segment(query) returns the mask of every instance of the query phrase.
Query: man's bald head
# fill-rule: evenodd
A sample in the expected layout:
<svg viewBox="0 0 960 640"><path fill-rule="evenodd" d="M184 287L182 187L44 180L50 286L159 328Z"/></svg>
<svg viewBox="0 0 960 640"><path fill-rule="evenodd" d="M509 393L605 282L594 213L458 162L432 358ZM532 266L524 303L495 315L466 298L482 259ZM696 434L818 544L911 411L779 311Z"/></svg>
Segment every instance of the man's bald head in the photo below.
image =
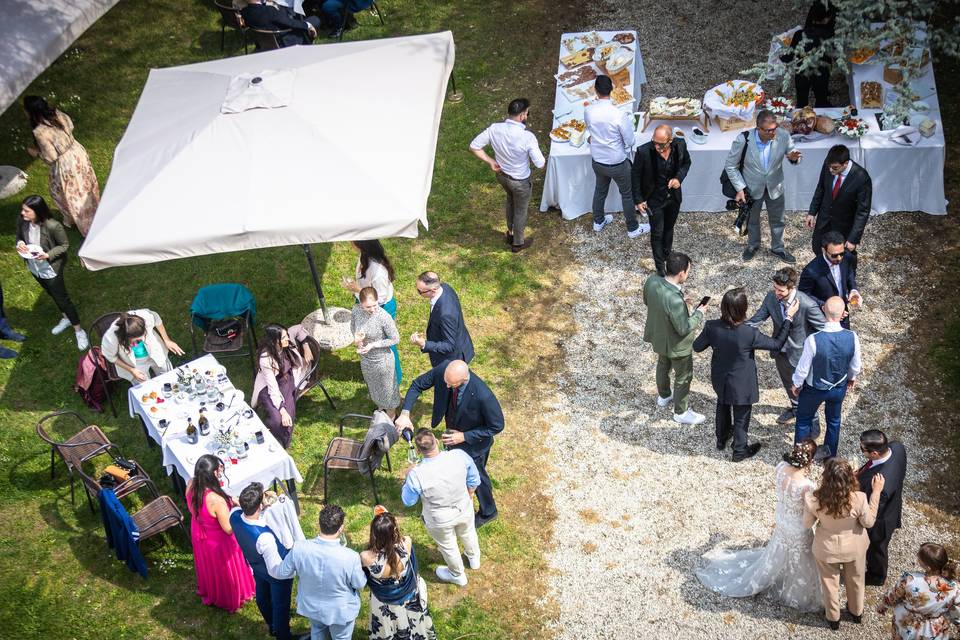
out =
<svg viewBox="0 0 960 640"><path fill-rule="evenodd" d="M827 321L834 322L839 322L841 319L845 310L845 304L842 298L838 296L834 296L827 299L823 306L823 311Z"/></svg>
<svg viewBox="0 0 960 640"><path fill-rule="evenodd" d="M459 387L467 381L469 377L469 369L467 363L461 360L454 360L447 365L444 371L444 381L448 387L455 388Z"/></svg>
<svg viewBox="0 0 960 640"><path fill-rule="evenodd" d="M668 143L672 140L673 134L672 128L668 125L662 124L656 127L653 133L652 138L653 142L663 144Z"/></svg>

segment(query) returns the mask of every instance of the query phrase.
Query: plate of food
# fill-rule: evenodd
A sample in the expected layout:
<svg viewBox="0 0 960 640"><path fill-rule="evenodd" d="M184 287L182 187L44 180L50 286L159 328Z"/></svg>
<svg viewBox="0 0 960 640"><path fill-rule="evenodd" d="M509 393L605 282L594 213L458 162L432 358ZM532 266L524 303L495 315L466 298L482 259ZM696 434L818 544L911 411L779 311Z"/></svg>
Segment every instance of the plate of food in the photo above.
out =
<svg viewBox="0 0 960 640"><path fill-rule="evenodd" d="M568 100L572 102L581 101L588 101L596 98L595 83L594 79L581 84L568 87L561 87L564 94Z"/></svg>
<svg viewBox="0 0 960 640"><path fill-rule="evenodd" d="M635 37L632 33L626 32L621 32L623 33L618 33L613 36L612 40L622 45L627 45L632 43L635 41Z"/></svg>
<svg viewBox="0 0 960 640"><path fill-rule="evenodd" d="M556 75L556 79L561 87L569 87L578 85L595 80L598 74L596 67L589 63L586 63L581 65L574 67Z"/></svg>
<svg viewBox="0 0 960 640"><path fill-rule="evenodd" d="M623 105L633 103L636 99L622 86L620 87L615 87L611 93L610 98L612 103L618 107Z"/></svg>
<svg viewBox="0 0 960 640"><path fill-rule="evenodd" d="M588 62L594 58L595 48L591 47L588 47L567 55L560 58L560 61L563 66L569 69Z"/></svg>
<svg viewBox="0 0 960 640"><path fill-rule="evenodd" d="M559 143L565 143L569 142L571 134L570 130L563 126L559 126L550 131L549 136L552 141Z"/></svg>
<svg viewBox="0 0 960 640"><path fill-rule="evenodd" d="M763 104L765 95L761 87L753 82L742 80L730 80L711 89L704 95L703 104L714 117L750 121L759 105Z"/></svg>
<svg viewBox="0 0 960 640"><path fill-rule="evenodd" d="M634 54L633 50L627 47L621 47L613 52L607 60L605 66L608 73L612 74L625 68L633 62L634 58Z"/></svg>
<svg viewBox="0 0 960 640"><path fill-rule="evenodd" d="M572 118L565 121L559 125L550 132L550 139L560 143L573 141L582 143L587 128L584 121L576 118Z"/></svg>
<svg viewBox="0 0 960 640"><path fill-rule="evenodd" d="M615 41L610 43L607 43L600 46L596 47L593 56L593 60L596 62L603 62L607 61L620 49L621 45Z"/></svg>
<svg viewBox="0 0 960 640"><path fill-rule="evenodd" d="M17 246L17 251L21 256L21 257L34 259L43 254L44 252L41 246L37 244L21 244Z"/></svg>

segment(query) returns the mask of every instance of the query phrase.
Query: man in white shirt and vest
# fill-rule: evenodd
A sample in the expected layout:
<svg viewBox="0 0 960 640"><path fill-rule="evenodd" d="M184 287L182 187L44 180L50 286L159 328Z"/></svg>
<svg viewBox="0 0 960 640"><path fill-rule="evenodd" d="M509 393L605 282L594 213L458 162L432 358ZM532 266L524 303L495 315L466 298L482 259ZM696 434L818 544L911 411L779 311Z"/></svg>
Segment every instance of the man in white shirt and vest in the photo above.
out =
<svg viewBox="0 0 960 640"><path fill-rule="evenodd" d="M508 105L508 117L504 122L494 123L478 135L470 144L471 152L491 167L498 181L506 193L505 211L507 228L505 239L515 254L532 245L533 239L524 236L532 190L530 163L542 169L546 162L534 134L525 127L530 104L526 98L517 98ZM495 158L491 158L483 149L489 145L494 149Z"/></svg>
<svg viewBox="0 0 960 640"><path fill-rule="evenodd" d="M620 193L623 211L627 225L628 237L636 239L641 233L633 200L632 177L632 167L628 158L635 141L630 113L615 107L609 97L614 88L611 78L605 75L598 75L595 82L596 101L585 108L584 120L590 135L590 150L592 158L592 165L596 180L592 208L594 224L593 229L597 233L613 221L613 214L605 214L604 206L608 193L611 180L615 182Z"/></svg>
<svg viewBox="0 0 960 640"><path fill-rule="evenodd" d="M415 445L423 458L416 466L408 467L401 497L405 505L411 507L420 499L423 505L422 516L427 530L438 546L447 566L438 566L435 571L440 580L463 586L467 583L458 542L462 544L471 569L478 569L480 565L480 552L473 511L473 495L480 482L479 472L471 457L461 449L440 450L435 436L430 429L420 428L414 436Z"/></svg>
<svg viewBox="0 0 960 640"><path fill-rule="evenodd" d="M817 437L820 433L810 434L813 419L821 403L825 405L826 431L824 446L832 457L837 455L842 405L847 389L854 387L856 377L861 371L861 352L859 338L854 332L841 326L840 322L845 310L844 300L837 295L826 300L823 309L826 322L823 329L806 338L801 356L793 375L793 393L798 400L795 435L795 442L799 442L808 437Z"/></svg>

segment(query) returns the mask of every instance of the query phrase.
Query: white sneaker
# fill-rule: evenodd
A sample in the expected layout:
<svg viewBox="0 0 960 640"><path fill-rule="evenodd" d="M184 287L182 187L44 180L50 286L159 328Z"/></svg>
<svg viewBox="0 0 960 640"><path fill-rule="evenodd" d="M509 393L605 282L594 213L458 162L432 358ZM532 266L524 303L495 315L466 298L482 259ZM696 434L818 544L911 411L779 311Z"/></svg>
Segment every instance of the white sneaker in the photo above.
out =
<svg viewBox="0 0 960 640"><path fill-rule="evenodd" d="M605 227L613 222L613 214L606 214L602 223L593 223L593 229L596 233L602 231Z"/></svg>
<svg viewBox="0 0 960 640"><path fill-rule="evenodd" d="M638 228L632 231L628 231L627 233L627 237L631 239L634 239L640 236L642 233L641 229L638 226Z"/></svg>
<svg viewBox="0 0 960 640"><path fill-rule="evenodd" d="M657 405L662 408L666 407L672 402L673 398L672 394L666 398L663 398L658 395L657 398Z"/></svg>
<svg viewBox="0 0 960 640"><path fill-rule="evenodd" d="M446 566L438 566L435 570L436 575L441 581L451 583L460 586L465 586L467 583L467 579L466 575L454 576Z"/></svg>
<svg viewBox="0 0 960 640"><path fill-rule="evenodd" d="M478 570L481 566L480 561L480 557L479 555L475 557L466 556L468 560L470 569L474 570Z"/></svg>
<svg viewBox="0 0 960 640"><path fill-rule="evenodd" d="M85 331L81 330L81 331L76 332L76 336L77 346L79 350L83 351L89 348L89 340L87 335Z"/></svg>
<svg viewBox="0 0 960 640"><path fill-rule="evenodd" d="M66 318L61 318L60 322L53 328L51 330L52 335L59 335L69 327L71 326L71 322Z"/></svg>
<svg viewBox="0 0 960 640"><path fill-rule="evenodd" d="M696 412L689 408L684 414L674 414L673 418L675 422L682 424L694 425L699 424L705 421L705 416Z"/></svg>

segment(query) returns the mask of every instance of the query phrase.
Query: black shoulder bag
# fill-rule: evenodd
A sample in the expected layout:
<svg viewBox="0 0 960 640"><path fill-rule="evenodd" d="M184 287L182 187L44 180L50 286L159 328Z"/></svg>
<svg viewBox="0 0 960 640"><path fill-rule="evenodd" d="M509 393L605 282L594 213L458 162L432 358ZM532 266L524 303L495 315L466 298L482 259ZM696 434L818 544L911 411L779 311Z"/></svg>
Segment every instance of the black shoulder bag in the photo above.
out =
<svg viewBox="0 0 960 640"><path fill-rule="evenodd" d="M725 167L721 172L720 181L723 195L730 199L734 199L736 197L737 191L727 174ZM749 131L744 131L742 134L744 138L744 144L738 165L738 170L742 172L745 158L749 142Z"/></svg>

